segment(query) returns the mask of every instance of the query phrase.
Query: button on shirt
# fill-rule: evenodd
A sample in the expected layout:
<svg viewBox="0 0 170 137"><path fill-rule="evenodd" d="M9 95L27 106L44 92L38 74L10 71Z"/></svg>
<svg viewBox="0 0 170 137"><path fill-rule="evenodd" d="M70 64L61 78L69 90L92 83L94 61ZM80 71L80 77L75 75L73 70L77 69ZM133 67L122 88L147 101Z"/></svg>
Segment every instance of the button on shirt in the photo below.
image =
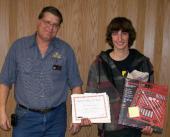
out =
<svg viewBox="0 0 170 137"><path fill-rule="evenodd" d="M39 109L55 107L62 103L66 101L67 91L71 88L82 85L82 81L80 77L76 60L74 53L70 46L66 43L58 38L54 38L50 44L46 53L42 58L35 39L35 35L30 36L22 38L18 40L13 44L8 53L0 75L0 82L8 86L15 84L15 94L16 102L30 108Z"/></svg>

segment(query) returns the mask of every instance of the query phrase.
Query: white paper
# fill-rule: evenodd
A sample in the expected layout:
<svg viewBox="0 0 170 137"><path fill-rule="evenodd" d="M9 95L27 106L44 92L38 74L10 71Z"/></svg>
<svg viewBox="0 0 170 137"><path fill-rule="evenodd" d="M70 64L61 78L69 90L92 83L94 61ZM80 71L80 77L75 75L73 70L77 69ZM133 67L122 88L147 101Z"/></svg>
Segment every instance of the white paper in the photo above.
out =
<svg viewBox="0 0 170 137"><path fill-rule="evenodd" d="M71 95L72 105L72 122L75 123L79 123L81 122L81 118L88 118L90 119L92 123L109 123L111 122L110 117L110 110L109 99L106 93L87 93L83 94L73 94Z"/></svg>
<svg viewBox="0 0 170 137"><path fill-rule="evenodd" d="M149 77L149 73L147 72L143 72L135 70L134 70L130 73L128 73L127 78L139 80L145 82L147 82Z"/></svg>

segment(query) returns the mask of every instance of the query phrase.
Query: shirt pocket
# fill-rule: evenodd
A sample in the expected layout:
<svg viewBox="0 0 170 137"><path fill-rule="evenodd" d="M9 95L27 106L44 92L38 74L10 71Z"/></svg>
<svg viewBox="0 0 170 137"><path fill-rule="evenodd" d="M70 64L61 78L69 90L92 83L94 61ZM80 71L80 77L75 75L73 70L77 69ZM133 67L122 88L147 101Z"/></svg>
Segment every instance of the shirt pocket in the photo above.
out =
<svg viewBox="0 0 170 137"><path fill-rule="evenodd" d="M54 62L52 63L50 71L51 76L53 80L60 80L64 78L65 76L66 78L66 68L65 61L64 60L60 60L56 62Z"/></svg>
<svg viewBox="0 0 170 137"><path fill-rule="evenodd" d="M30 74L32 70L34 62L33 64L33 61L29 58L26 59L18 63L18 71L25 74Z"/></svg>

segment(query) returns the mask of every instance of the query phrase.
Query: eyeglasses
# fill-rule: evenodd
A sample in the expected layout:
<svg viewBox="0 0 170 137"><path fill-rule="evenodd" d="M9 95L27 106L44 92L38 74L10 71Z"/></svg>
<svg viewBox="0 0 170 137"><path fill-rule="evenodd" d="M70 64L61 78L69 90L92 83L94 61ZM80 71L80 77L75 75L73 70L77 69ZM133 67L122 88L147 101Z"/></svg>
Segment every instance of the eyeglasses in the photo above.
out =
<svg viewBox="0 0 170 137"><path fill-rule="evenodd" d="M45 26L55 28L53 29L57 29L60 25L61 24L53 23L49 22L51 21L43 20L42 18L42 22L43 22Z"/></svg>

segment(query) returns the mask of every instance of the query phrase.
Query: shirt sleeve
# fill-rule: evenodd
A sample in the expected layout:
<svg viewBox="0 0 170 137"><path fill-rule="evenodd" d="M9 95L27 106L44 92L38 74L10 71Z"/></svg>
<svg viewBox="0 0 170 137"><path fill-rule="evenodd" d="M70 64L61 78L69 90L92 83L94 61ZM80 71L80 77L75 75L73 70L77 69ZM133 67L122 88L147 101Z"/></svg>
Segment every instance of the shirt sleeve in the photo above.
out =
<svg viewBox="0 0 170 137"><path fill-rule="evenodd" d="M15 84L16 78L16 55L14 45L12 45L12 46L9 50L5 59L5 61L2 68L0 75L0 83L2 84L6 84L4 85L11 86L14 82Z"/></svg>
<svg viewBox="0 0 170 137"><path fill-rule="evenodd" d="M67 57L67 68L68 72L67 70L68 74L68 82L71 89L77 86L82 86L83 83L81 79L77 63L75 55L73 50L71 48L68 52Z"/></svg>

